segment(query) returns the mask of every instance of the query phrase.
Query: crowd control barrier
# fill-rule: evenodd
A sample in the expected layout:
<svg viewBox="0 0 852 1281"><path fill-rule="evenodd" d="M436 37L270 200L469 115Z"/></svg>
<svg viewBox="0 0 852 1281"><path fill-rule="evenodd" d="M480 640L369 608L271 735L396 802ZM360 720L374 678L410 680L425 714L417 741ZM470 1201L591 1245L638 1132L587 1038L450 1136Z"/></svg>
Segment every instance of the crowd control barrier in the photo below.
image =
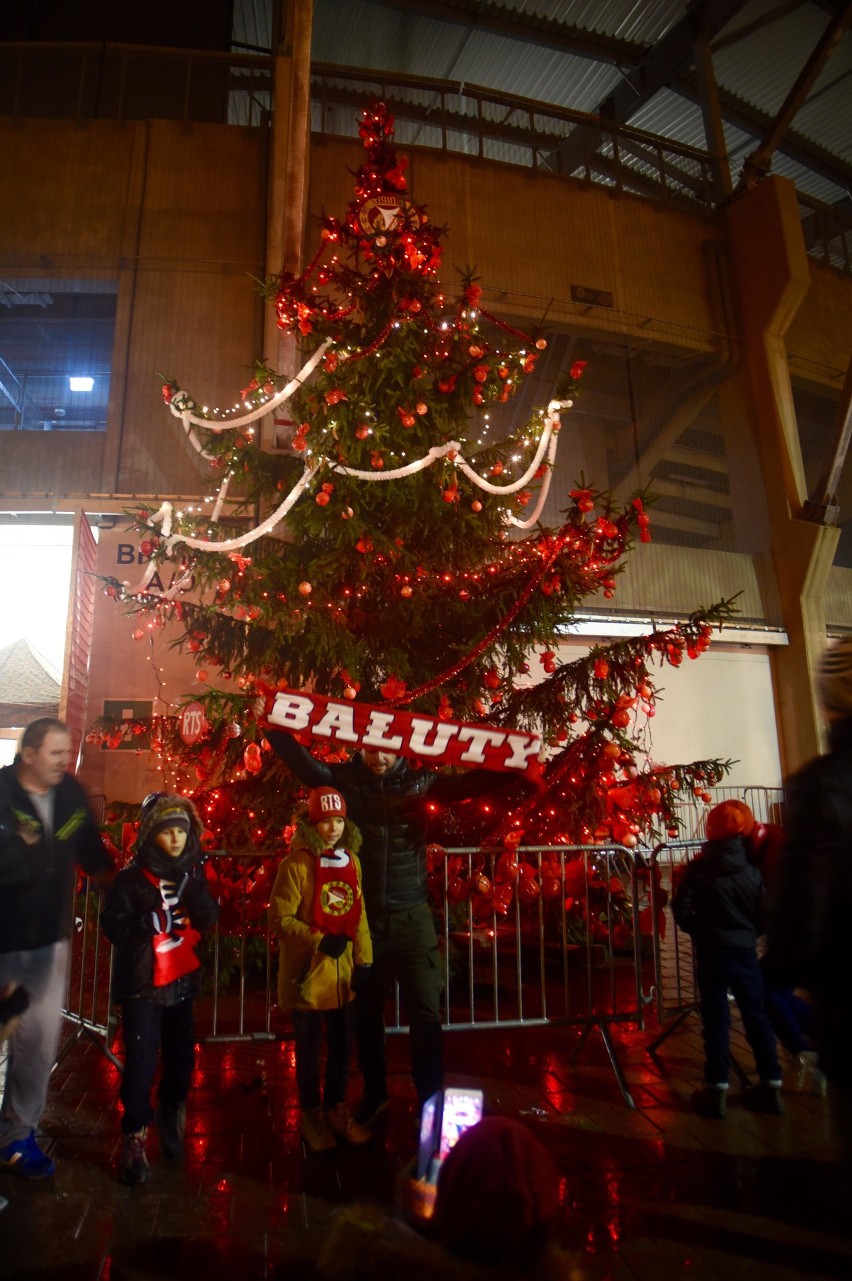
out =
<svg viewBox="0 0 852 1281"><path fill-rule="evenodd" d="M653 942L655 1006L660 1030L645 1048L653 1055L690 1015L700 1016L700 1007L693 945L690 936L679 929L670 910L671 902L679 877L704 844L698 839L659 844L652 852L650 862L656 873L651 879L655 926ZM744 1087L749 1084L748 1076L732 1054L731 1064Z"/></svg>
<svg viewBox="0 0 852 1281"><path fill-rule="evenodd" d="M633 1104L610 1032L614 1023L644 1027L645 1009L653 999L653 877L645 860L623 847L536 846L494 850L430 848L430 884L444 968L444 1027L449 1030L556 1024L578 1032L571 1056L575 1062L591 1033L599 1033L626 1104ZM217 926L203 942L204 991L197 1004L196 1023L200 1039L210 1041L260 1040L291 1036L288 1017L275 1006L277 943L269 934L267 903L279 857L266 854L216 852L208 858L208 877L221 908ZM62 1054L83 1034L97 1041L112 1062L121 1065L112 1048L117 1020L110 999L111 949L97 926L98 897L85 880L76 898L71 967L64 1016L75 1029ZM388 1032L407 1030L398 992L389 995L387 1020Z"/></svg>

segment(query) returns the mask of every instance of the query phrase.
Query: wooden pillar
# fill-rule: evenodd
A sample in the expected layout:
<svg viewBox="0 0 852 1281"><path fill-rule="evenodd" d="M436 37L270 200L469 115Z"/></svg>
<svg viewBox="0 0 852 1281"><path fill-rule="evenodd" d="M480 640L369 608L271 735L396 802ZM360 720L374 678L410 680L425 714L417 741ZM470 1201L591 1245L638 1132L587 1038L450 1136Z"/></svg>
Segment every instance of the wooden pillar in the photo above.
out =
<svg viewBox="0 0 852 1281"><path fill-rule="evenodd" d="M304 243L309 181L310 133L310 64L313 0L278 0L273 45L273 106L270 140L266 264L267 276L273 276L283 271L299 272L304 264ZM270 301L266 309L264 329L264 357L277 371L289 374L295 373L296 353L294 340L277 328L274 306ZM262 445L273 445L275 428L270 419L263 419Z"/></svg>
<svg viewBox="0 0 852 1281"><path fill-rule="evenodd" d="M820 716L812 679L813 665L825 646L824 590L839 536L838 529L801 519L807 493L785 345L785 334L810 285L810 266L806 255L794 184L775 175L758 184L730 206L727 214L731 243L731 265L745 358L743 363L757 448L767 489L773 563L781 599L782 618L791 644L772 651L782 764L787 773L820 750Z"/></svg>

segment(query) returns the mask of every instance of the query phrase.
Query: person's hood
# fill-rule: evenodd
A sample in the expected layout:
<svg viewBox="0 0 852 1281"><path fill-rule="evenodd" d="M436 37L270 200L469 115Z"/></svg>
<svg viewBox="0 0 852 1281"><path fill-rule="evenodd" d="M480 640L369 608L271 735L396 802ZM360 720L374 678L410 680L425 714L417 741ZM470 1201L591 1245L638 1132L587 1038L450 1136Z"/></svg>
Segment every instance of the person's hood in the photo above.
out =
<svg viewBox="0 0 852 1281"><path fill-rule="evenodd" d="M730 875L743 869L748 864L745 842L741 836L733 836L718 840L706 842L703 848L703 857L717 874Z"/></svg>

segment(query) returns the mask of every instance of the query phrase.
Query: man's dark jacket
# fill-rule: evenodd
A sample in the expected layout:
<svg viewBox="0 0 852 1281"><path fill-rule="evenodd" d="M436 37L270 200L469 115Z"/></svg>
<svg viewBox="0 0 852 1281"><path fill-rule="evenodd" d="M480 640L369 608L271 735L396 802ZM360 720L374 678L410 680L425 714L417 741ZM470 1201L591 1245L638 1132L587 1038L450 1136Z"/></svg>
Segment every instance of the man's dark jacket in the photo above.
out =
<svg viewBox="0 0 852 1281"><path fill-rule="evenodd" d="M71 775L65 774L54 790L53 836L48 836L28 793L21 787L13 764L0 769L0 952L31 950L49 945L71 935L72 906L77 864L90 876L110 869L112 864L90 810L82 787ZM21 830L37 838L31 845L21 838Z"/></svg>
<svg viewBox="0 0 852 1281"><path fill-rule="evenodd" d="M414 769L401 757L385 775L378 775L368 768L357 753L350 762L335 764L322 763L285 731L270 731L266 734L272 748L306 787L331 786L340 791L346 801L348 818L358 827L364 840L360 851L365 905L370 919L426 901L425 839L428 801L445 804L506 788L512 783L503 772L479 770L457 775L442 775L428 769Z"/></svg>
<svg viewBox="0 0 852 1281"><path fill-rule="evenodd" d="M767 962L773 983L802 986L813 992L817 1025L813 1035L819 1050L821 1068L833 1083L852 1095L852 946L850 926L850 895L852 867L852 715L833 722L829 729L829 753L810 761L786 783L786 841L773 885L769 922Z"/></svg>
<svg viewBox="0 0 852 1281"><path fill-rule="evenodd" d="M734 837L707 842L686 868L673 900L673 914L679 927L692 936L698 950L716 948L754 948L764 923L766 903L765 889L761 872L747 861L745 845L741 837Z"/></svg>

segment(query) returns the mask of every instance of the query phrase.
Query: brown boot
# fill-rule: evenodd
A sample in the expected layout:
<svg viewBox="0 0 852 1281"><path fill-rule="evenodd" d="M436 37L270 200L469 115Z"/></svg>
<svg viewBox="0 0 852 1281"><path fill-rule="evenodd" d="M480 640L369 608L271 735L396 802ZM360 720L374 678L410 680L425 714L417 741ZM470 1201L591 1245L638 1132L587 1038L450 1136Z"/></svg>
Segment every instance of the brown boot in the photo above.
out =
<svg viewBox="0 0 852 1281"><path fill-rule="evenodd" d="M326 1117L329 1128L336 1138L345 1143L356 1146L360 1146L369 1142L373 1136L371 1130L365 1126L358 1123L352 1116L345 1102L341 1102L334 1107L326 1109Z"/></svg>
<svg viewBox="0 0 852 1281"><path fill-rule="evenodd" d="M336 1148L336 1140L329 1126L325 1110L321 1107L317 1107L303 1110L300 1118L300 1129L303 1140L310 1150L317 1153L331 1150Z"/></svg>

